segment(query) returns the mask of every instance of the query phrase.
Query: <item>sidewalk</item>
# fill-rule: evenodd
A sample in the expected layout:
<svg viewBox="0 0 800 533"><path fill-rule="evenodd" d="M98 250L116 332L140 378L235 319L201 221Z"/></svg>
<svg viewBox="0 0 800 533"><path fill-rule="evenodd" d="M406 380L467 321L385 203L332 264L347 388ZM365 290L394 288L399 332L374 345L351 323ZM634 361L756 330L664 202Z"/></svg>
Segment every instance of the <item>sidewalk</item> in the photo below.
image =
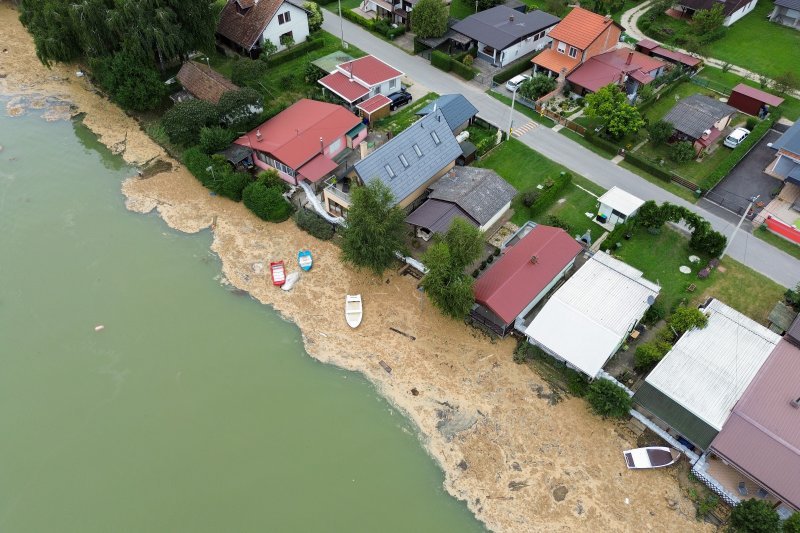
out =
<svg viewBox="0 0 800 533"><path fill-rule="evenodd" d="M730 237L737 224L680 198L585 148L567 137L546 127L535 127L516 138L538 152L607 189L616 185L645 200L665 201L684 206L706 218L716 230ZM343 24L345 40L366 51L374 54L401 71L414 81L439 94L463 94L478 110L483 119L506 130L511 117L514 128L529 123L532 119L514 110L513 114L508 106L485 93L479 87L432 67L426 59L408 54L400 49L378 38L356 25L344 19ZM741 230L731 245L728 255L786 287L792 287L800 281L800 260ZM323 29L335 35L340 35L340 19L332 13L326 13Z"/></svg>

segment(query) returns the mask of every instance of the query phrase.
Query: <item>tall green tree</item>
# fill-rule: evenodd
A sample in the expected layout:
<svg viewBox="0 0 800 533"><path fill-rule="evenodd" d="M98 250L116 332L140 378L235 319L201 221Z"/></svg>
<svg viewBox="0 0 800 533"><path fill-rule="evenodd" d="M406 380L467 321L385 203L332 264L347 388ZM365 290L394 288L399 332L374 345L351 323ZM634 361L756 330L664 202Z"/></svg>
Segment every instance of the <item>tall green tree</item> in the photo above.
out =
<svg viewBox="0 0 800 533"><path fill-rule="evenodd" d="M411 23L411 28L418 38L424 39L429 38L437 38L443 36L447 30L447 25L449 13L448 7L440 0L420 0L414 7Z"/></svg>
<svg viewBox="0 0 800 533"><path fill-rule="evenodd" d="M735 533L780 533L781 529L780 517L770 504L764 500L746 499L734 507L731 513L729 521L729 530Z"/></svg>
<svg viewBox="0 0 800 533"><path fill-rule="evenodd" d="M606 130L612 137L619 139L628 134L637 132L645 123L637 109L628 102L626 95L618 86L612 83L600 89L596 92L586 96L587 107L586 109L587 115L598 120L605 126Z"/></svg>
<svg viewBox="0 0 800 533"><path fill-rule="evenodd" d="M464 273L465 268L480 257L483 246L483 237L479 230L461 218L455 218L444 236L438 239L427 251L421 259L429 270L422 281L422 286L434 305L446 315L455 318L463 318L470 310L474 302L473 286L474 282L472 277Z"/></svg>
<svg viewBox="0 0 800 533"><path fill-rule="evenodd" d="M321 28L324 18L321 8L316 2L308 1L302 4L304 8L308 13L308 21L309 31L313 33L317 31Z"/></svg>
<svg viewBox="0 0 800 533"><path fill-rule="evenodd" d="M398 207L391 192L385 184L376 179L365 186L354 188L351 192L352 203L347 216L347 223L342 232L342 258L357 267L366 269L379 276L396 261L395 252L404 250L404 211Z"/></svg>
<svg viewBox="0 0 800 533"><path fill-rule="evenodd" d="M522 96L531 100L537 100L556 89L557 83L556 79L546 75L539 74L539 75L534 76L524 82L519 89L519 91Z"/></svg>
<svg viewBox="0 0 800 533"><path fill-rule="evenodd" d="M723 3L717 3L710 9L704 9L696 11L692 18L697 35L707 35L712 34L723 27L725 16Z"/></svg>

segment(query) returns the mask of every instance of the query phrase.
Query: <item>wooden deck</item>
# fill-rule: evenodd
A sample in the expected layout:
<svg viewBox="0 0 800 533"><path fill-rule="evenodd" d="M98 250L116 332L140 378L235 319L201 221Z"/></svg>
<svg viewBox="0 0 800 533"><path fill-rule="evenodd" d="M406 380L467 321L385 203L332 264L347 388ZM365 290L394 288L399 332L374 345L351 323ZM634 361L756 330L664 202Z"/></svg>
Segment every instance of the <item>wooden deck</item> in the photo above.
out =
<svg viewBox="0 0 800 533"><path fill-rule="evenodd" d="M711 456L707 458L707 464L705 471L719 483L726 491L740 499L762 499L774 505L780 501L770 494L763 498L759 497L758 492L762 487L751 479L734 468L723 463L720 459L715 456ZM738 490L739 483L743 481L747 490L747 495L740 494Z"/></svg>

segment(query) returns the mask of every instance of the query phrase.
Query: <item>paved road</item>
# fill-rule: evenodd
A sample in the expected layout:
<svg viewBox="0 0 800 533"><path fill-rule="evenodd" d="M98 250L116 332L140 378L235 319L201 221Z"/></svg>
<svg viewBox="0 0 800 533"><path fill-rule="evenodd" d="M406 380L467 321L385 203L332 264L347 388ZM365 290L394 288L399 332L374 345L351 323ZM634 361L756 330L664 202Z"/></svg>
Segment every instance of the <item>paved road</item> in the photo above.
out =
<svg viewBox="0 0 800 533"><path fill-rule="evenodd" d="M659 42L645 35L638 29L637 24L638 20L652 5L657 0L649 0L623 13L621 19L621 23L624 28L626 33L638 40L648 39L654 42ZM715 58L701 56L676 47L668 46L666 47L701 58L707 64L721 69L726 62ZM761 75L736 65L731 65L731 72L755 81L759 81ZM800 99L800 90L792 90L792 95ZM770 84L774 84L774 80L769 79Z"/></svg>
<svg viewBox="0 0 800 533"><path fill-rule="evenodd" d="M517 139L555 161L607 189L616 185L641 198L661 202L666 201L688 207L707 219L715 229L729 236L735 228L735 222L687 202L678 197L601 157L564 136L538 124ZM507 129L510 113L509 107L486 94L477 86L434 68L422 57L410 55L396 47L374 36L359 26L344 20L344 35L346 41L365 51L374 54L405 73L412 80L439 94L461 93L475 105L483 119ZM800 281L800 261L760 240L744 231L740 231L727 252L730 256L787 287L792 287ZM340 35L340 17L326 10L323 29L334 35ZM512 117L514 128L530 123L530 118L515 111Z"/></svg>

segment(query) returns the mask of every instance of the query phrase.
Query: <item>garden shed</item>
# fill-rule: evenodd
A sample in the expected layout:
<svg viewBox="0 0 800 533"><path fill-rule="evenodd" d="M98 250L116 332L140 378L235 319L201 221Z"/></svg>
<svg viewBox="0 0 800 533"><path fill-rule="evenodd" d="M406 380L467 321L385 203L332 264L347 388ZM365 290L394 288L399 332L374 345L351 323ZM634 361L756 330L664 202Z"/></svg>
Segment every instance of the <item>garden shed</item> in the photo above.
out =
<svg viewBox="0 0 800 533"><path fill-rule="evenodd" d="M776 107L783 103L784 99L750 86L741 83L734 87L728 101L728 105L750 115L759 116L764 116L769 110L769 106Z"/></svg>
<svg viewBox="0 0 800 533"><path fill-rule="evenodd" d="M635 215L644 203L643 200L615 186L614 186L598 199L599 203L597 218L600 223L614 225L623 223L629 218Z"/></svg>

